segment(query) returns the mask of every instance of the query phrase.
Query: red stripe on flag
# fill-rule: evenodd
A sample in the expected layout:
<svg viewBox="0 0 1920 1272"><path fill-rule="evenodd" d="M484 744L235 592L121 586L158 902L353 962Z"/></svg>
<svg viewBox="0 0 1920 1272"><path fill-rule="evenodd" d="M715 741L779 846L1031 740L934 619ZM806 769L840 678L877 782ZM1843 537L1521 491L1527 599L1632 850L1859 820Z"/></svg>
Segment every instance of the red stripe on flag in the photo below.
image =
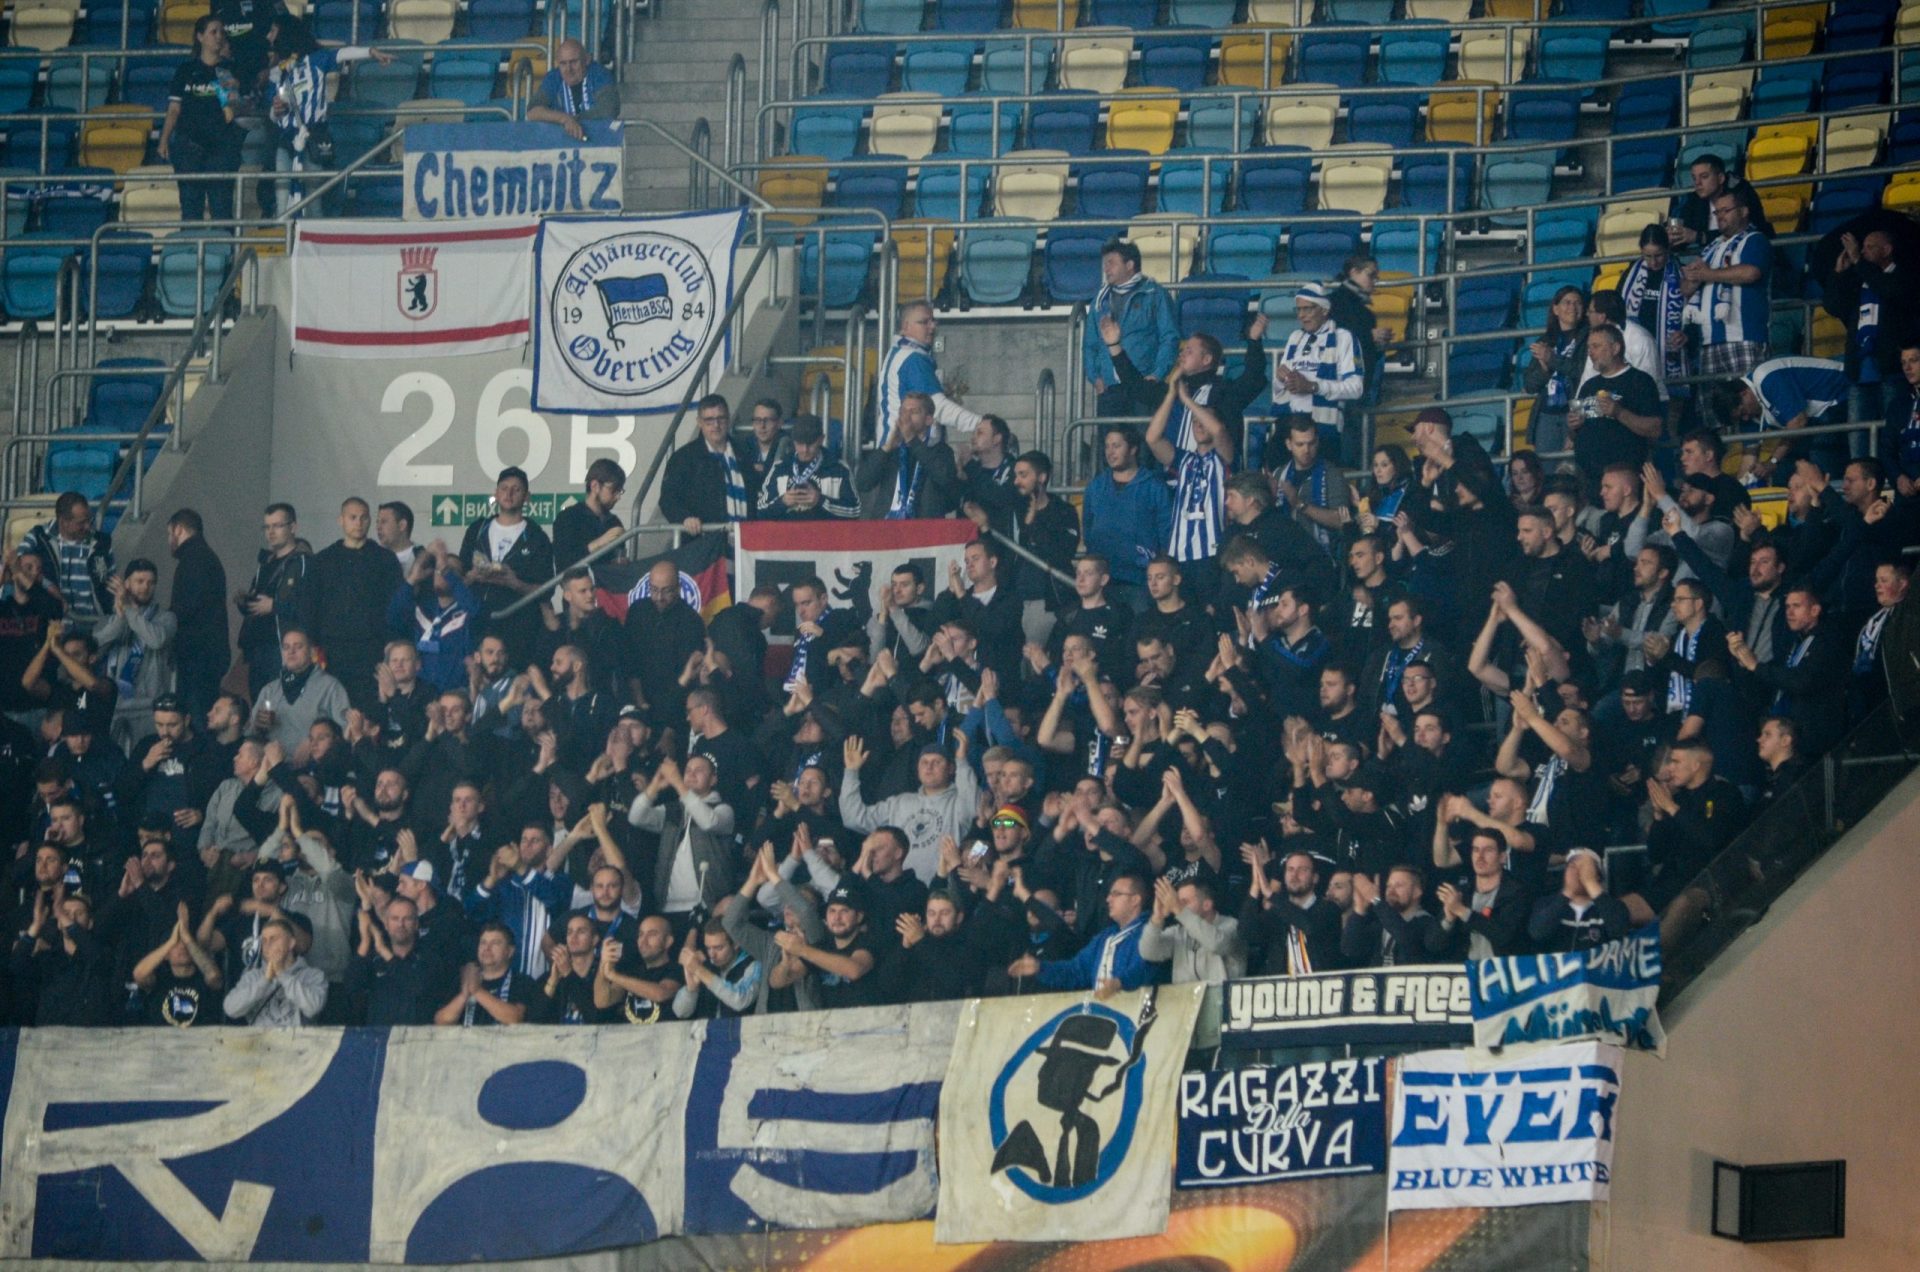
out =
<svg viewBox="0 0 1920 1272"><path fill-rule="evenodd" d="M737 525L739 547L744 551L779 552L807 551L834 552L947 546L971 542L979 533L969 520L933 520L784 522L749 522Z"/></svg>
<svg viewBox="0 0 1920 1272"><path fill-rule="evenodd" d="M733 602L725 557L717 557L708 567L693 577L702 597L701 614L703 620L709 622L721 611L731 606Z"/></svg>
<svg viewBox="0 0 1920 1272"><path fill-rule="evenodd" d="M416 345L454 343L527 333L530 328L530 319L518 319L492 325L417 332L351 332L305 327L296 328L296 339L313 343L349 346L365 346L389 344Z"/></svg>
<svg viewBox="0 0 1920 1272"><path fill-rule="evenodd" d="M323 245L342 245L401 246L428 243L437 244L503 240L532 237L538 231L538 224L521 227L437 231L428 230L406 233L383 232L362 234L350 232L301 230L299 241Z"/></svg>

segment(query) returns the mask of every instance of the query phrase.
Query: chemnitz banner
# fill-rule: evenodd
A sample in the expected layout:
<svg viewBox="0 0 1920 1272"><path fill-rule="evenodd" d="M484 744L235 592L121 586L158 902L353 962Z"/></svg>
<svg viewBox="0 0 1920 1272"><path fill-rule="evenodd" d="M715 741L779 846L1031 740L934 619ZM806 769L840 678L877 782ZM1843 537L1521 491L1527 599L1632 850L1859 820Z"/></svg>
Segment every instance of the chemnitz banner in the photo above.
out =
<svg viewBox="0 0 1920 1272"><path fill-rule="evenodd" d="M642 413L677 408L709 348L726 337L722 321L732 299L735 249L744 226L744 210L650 218L552 218L543 222L537 243L533 407L537 410L586 413Z"/></svg>
<svg viewBox="0 0 1920 1272"><path fill-rule="evenodd" d="M940 1004L652 1026L556 1029L46 1030L0 1032L0 1088L7 1100L0 1154L0 1259L440 1263L551 1258L682 1234L842 1227L928 1218L935 1200L933 1121L953 1039L954 1006Z"/></svg>
<svg viewBox="0 0 1920 1272"><path fill-rule="evenodd" d="M458 221L475 218L621 212L624 193L622 132L618 122L583 122L584 139L573 140L560 125L540 122L416 124L405 128L403 172L403 218L412 221Z"/></svg>
<svg viewBox="0 0 1920 1272"><path fill-rule="evenodd" d="M1546 1042L1588 1037L1664 1055L1666 1038L1656 1010L1663 966L1657 922L1619 939L1578 952L1484 960L1469 964L1476 1045L1487 1049L1522 1042Z"/></svg>
<svg viewBox="0 0 1920 1272"><path fill-rule="evenodd" d="M1070 994L969 1001L962 1010L940 1103L939 1195L934 1234L938 1242L1094 1240L1162 1233L1167 1227L1171 1191L1167 1161L1173 1142L1178 1082L1205 985L1192 983L1147 988L1099 1000Z"/></svg>
<svg viewBox="0 0 1920 1272"><path fill-rule="evenodd" d="M1181 1079L1175 1182L1181 1188L1217 1187L1333 1175L1378 1173L1386 1166L1385 1102L1386 1060L1381 1056L1185 1073Z"/></svg>
<svg viewBox="0 0 1920 1272"><path fill-rule="evenodd" d="M1623 1050L1595 1041L1541 1048L1528 1047L1502 1057L1460 1050L1420 1052L1401 1057L1394 1086L1388 1179L1388 1210L1521 1206L1552 1202L1604 1201L1608 1198L1616 1108L1620 1092Z"/></svg>
<svg viewBox="0 0 1920 1272"><path fill-rule="evenodd" d="M1348 1044L1466 1044L1472 1041L1472 1008L1467 976L1460 965L1420 965L1361 971L1232 980L1226 983L1221 1042L1227 1047L1260 1048Z"/></svg>

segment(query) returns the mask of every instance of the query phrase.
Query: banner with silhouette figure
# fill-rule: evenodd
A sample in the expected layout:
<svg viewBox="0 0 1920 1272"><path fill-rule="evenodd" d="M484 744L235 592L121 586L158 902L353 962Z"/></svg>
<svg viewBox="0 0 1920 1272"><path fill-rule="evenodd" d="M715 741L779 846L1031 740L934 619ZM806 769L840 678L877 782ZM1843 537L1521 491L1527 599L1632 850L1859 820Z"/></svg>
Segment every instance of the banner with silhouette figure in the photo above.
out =
<svg viewBox="0 0 1920 1272"><path fill-rule="evenodd" d="M910 565L920 573L928 602L950 584L954 572L963 565L965 546L978 536L973 523L963 519L935 520L782 522L746 522L736 527L733 596L744 599L758 586L770 584L784 590L814 575L827 585L831 608L850 610L863 626L873 614L877 589L887 583L895 569ZM794 636L792 611L787 609L768 634L770 640L790 642Z"/></svg>
<svg viewBox="0 0 1920 1272"><path fill-rule="evenodd" d="M1167 1225L1178 1083L1205 985L1151 987L1098 1000L1077 994L970 1001L962 1010L940 1103L938 1242L1094 1240L1162 1233Z"/></svg>

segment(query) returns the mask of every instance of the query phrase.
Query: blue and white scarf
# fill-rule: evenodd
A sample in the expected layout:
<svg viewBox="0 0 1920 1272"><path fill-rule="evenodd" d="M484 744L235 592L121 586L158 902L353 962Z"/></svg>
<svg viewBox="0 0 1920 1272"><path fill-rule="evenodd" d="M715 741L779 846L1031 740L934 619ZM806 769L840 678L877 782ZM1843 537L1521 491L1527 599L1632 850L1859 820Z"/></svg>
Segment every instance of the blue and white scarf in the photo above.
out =
<svg viewBox="0 0 1920 1272"><path fill-rule="evenodd" d="M748 519L750 507L743 472L731 447L727 446L717 453L723 466L728 518L733 521L744 521Z"/></svg>
<svg viewBox="0 0 1920 1272"><path fill-rule="evenodd" d="M1684 345L1677 349L1670 346L1669 337L1682 331L1685 304L1679 267L1670 258L1660 277L1660 328L1653 333L1662 352L1666 379L1671 381L1685 376ZM1651 282L1651 271L1642 260L1630 265L1620 284L1622 299L1629 321L1637 321L1644 305L1646 291Z"/></svg>
<svg viewBox="0 0 1920 1272"><path fill-rule="evenodd" d="M902 446L897 469L895 493L885 519L910 519L916 516L918 502L925 477L925 465L915 461L908 450Z"/></svg>

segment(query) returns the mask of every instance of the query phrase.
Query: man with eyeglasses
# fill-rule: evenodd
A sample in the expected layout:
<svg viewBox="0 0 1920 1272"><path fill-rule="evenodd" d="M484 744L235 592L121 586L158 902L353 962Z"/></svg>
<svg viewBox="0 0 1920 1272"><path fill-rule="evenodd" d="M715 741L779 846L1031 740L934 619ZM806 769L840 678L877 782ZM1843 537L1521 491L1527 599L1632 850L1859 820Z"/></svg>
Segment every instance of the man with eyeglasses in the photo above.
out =
<svg viewBox="0 0 1920 1272"><path fill-rule="evenodd" d="M290 629L308 630L313 616L314 596L310 578L310 556L298 550L296 509L289 503L273 503L264 510L262 526L264 543L251 586L233 599L243 618L238 643L247 663L249 697L257 696L263 687L281 674L280 649L283 634Z"/></svg>
<svg viewBox="0 0 1920 1272"><path fill-rule="evenodd" d="M621 108L618 85L610 71L590 61L582 43L575 39L565 39L555 49L554 65L535 89L526 113L527 120L557 124L574 141L584 140L586 135L582 121L606 121L620 118Z"/></svg>
<svg viewBox="0 0 1920 1272"><path fill-rule="evenodd" d="M1749 204L1732 190L1723 189L1712 197L1710 206L1719 234L1706 247L1700 259L1682 267L1683 289L1687 297L1686 321L1700 331L1700 373L1708 377L1742 376L1767 359L1770 316L1769 279L1774 253L1768 233L1753 224Z"/></svg>
<svg viewBox="0 0 1920 1272"><path fill-rule="evenodd" d="M1151 888L1144 875L1124 872L1112 878L1105 898L1109 925L1094 936L1074 958L1043 962L1031 954L1024 955L1008 967L1009 976L1018 979L1032 978L1041 987L1056 990L1090 990L1102 996L1163 981L1168 964L1147 962L1141 955L1140 942L1146 923Z"/></svg>
<svg viewBox="0 0 1920 1272"><path fill-rule="evenodd" d="M622 466L612 459L600 458L588 467L583 498L562 509L554 519L552 537L555 569L564 572L585 557L619 538L626 528L613 509L624 492L626 474Z"/></svg>
<svg viewBox="0 0 1920 1272"><path fill-rule="evenodd" d="M749 494L757 507L765 483L775 468L793 454L793 445L788 436L783 406L774 399L766 398L753 403L749 421L751 436L739 449L746 472Z"/></svg>

